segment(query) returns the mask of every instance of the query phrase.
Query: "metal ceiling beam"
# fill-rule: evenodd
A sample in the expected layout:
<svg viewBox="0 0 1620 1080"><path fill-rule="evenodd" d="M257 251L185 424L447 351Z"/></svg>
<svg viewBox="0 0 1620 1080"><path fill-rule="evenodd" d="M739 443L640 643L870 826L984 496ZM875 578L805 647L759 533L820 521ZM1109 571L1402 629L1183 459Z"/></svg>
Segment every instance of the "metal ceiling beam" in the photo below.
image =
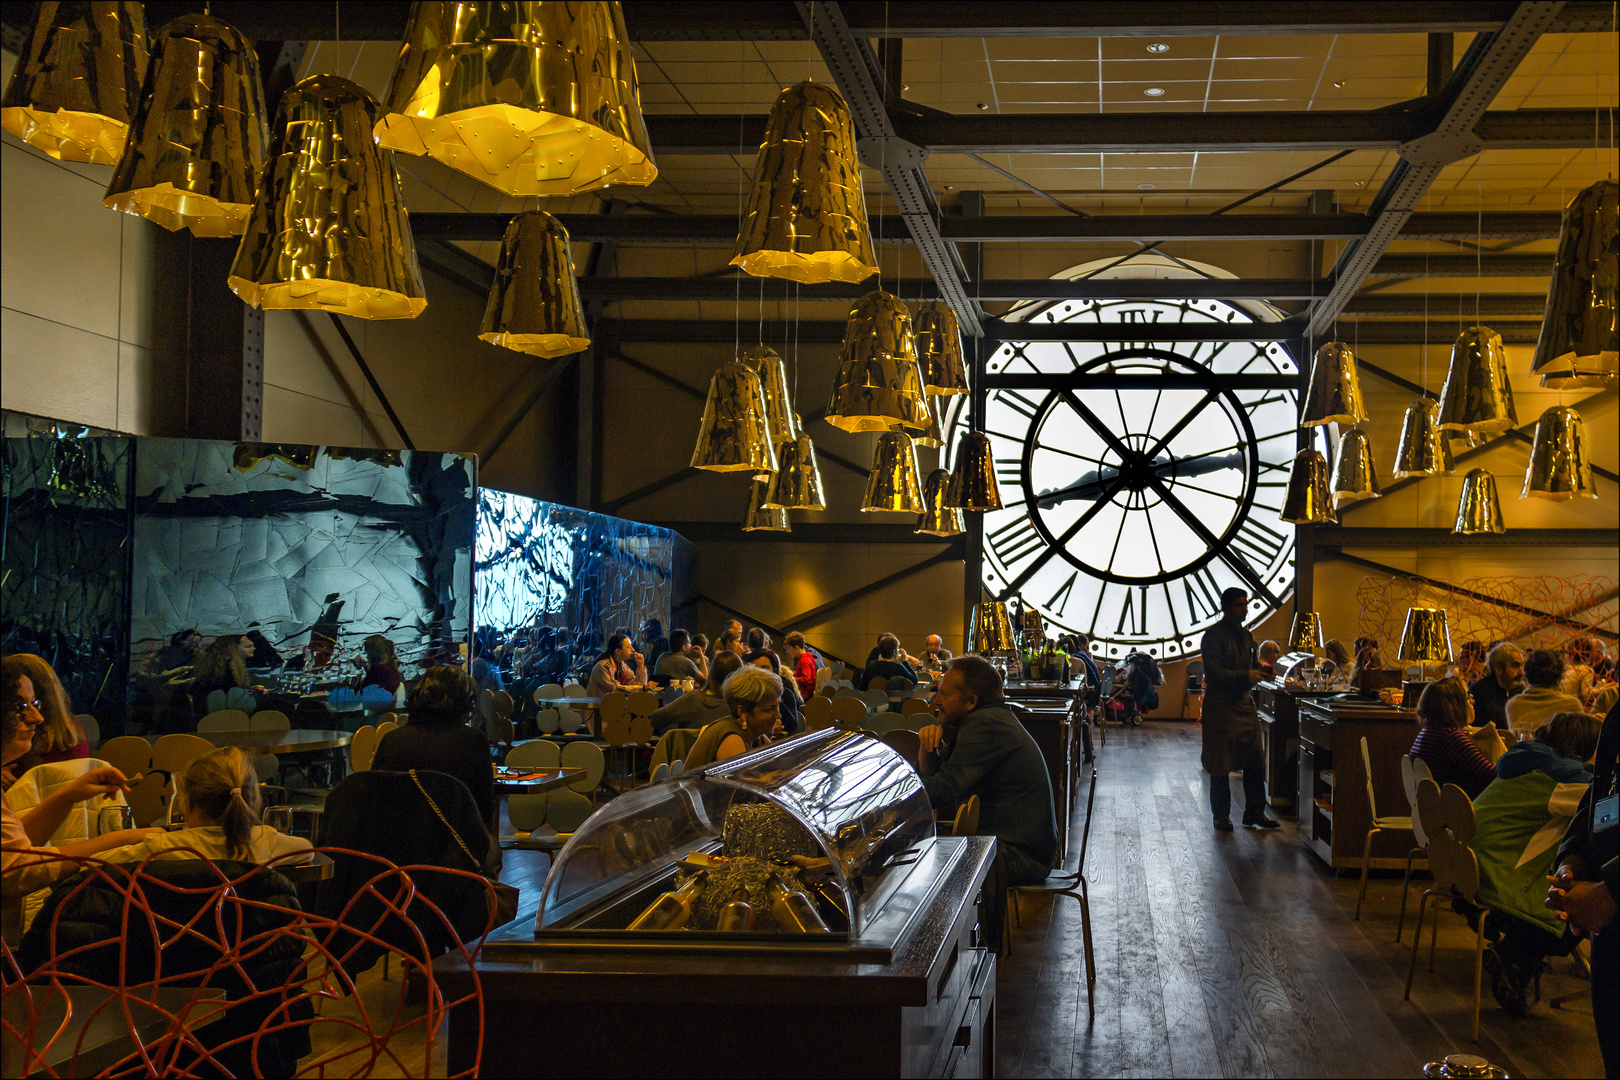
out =
<svg viewBox="0 0 1620 1080"><path fill-rule="evenodd" d="M1329 5L1311 0L1172 0L1134 6L1049 2L971 5L945 2L868 2L843 4L851 29L865 37L1165 37L1262 34L1474 33L1498 30L1514 11L1512 0L1429 0L1422 2ZM793 3L783 0L755 0L747 5L633 2L623 5L628 33L637 41L764 40L808 40L808 32ZM335 4L330 2L266 3L261 0L216 0L211 11L253 39L332 40ZM370 0L342 6L341 31L344 41L399 41L411 6L402 0ZM1608 0L1583 0L1566 4L1547 32L1559 33L1602 32L1614 29ZM154 0L146 5L148 26L156 27L197 7L192 1Z"/></svg>
<svg viewBox="0 0 1620 1080"><path fill-rule="evenodd" d="M1348 527L1323 525L1316 528L1316 545L1321 548L1536 547L1590 547L1613 548L1615 531L1595 528L1516 528L1502 534L1458 535L1448 528Z"/></svg>
<svg viewBox="0 0 1620 1080"><path fill-rule="evenodd" d="M1482 318L1507 317L1541 318L1548 300L1545 294L1457 294L1379 293L1353 297L1346 306L1343 316L1382 315L1423 316L1443 321L1461 311L1472 319L1476 308Z"/></svg>
<svg viewBox="0 0 1620 1080"><path fill-rule="evenodd" d="M1450 345L1455 341L1459 328L1454 314L1444 317L1436 313L1427 326L1416 320L1406 322L1348 321L1339 324L1339 335L1345 339L1361 345L1410 344ZM1506 345L1534 345L1539 337L1541 323L1539 316L1534 321L1506 322L1500 319L1491 320L1490 327L1500 333ZM1471 315L1466 321L1472 323Z"/></svg>
<svg viewBox="0 0 1620 1080"><path fill-rule="evenodd" d="M1364 110L1112 113L912 114L895 112L889 133L928 153L1039 153L1255 151L1279 150L1320 151L1394 149L1434 131L1434 119L1418 100L1409 108ZM1456 128L1458 136L1471 134L1487 149L1563 149L1591 147L1595 138L1593 109L1522 109L1472 113L1468 126ZM751 154L763 139L767 117L763 115L653 113L644 117L658 155ZM1608 139L1606 114L1601 120L1603 140Z"/></svg>
<svg viewBox="0 0 1620 1080"><path fill-rule="evenodd" d="M1364 213L1310 213L1177 214L1009 215L989 217L944 216L937 221L941 237L954 243L1055 241L1175 241L1353 239L1365 236L1374 219ZM733 244L737 229L736 215L629 214L557 214L574 243L609 242L648 244ZM1455 239L1528 240L1557 238L1561 215L1557 212L1413 213L1397 236L1403 240ZM417 241L500 241L511 215L498 213L412 213L412 232ZM911 236L904 223L891 216L870 220L875 241L910 242ZM1465 256L1442 255L1435 258L1458 260ZM1551 261L1551 255L1522 257ZM1466 256L1471 269L1474 256Z"/></svg>
<svg viewBox="0 0 1620 1080"><path fill-rule="evenodd" d="M994 301L1085 299L1233 299L1306 300L1323 295L1332 283L1293 279L1015 279L974 282L970 287L976 299ZM642 300L694 300L731 301L736 293L736 278L729 277L650 277L579 279L580 297L607 302ZM939 298L939 290L932 280L905 279L797 286L777 279L763 279L765 299L850 300L880 287L907 300ZM753 300L760 294L761 278L744 280L744 294ZM424 267L431 264L424 245L420 245Z"/></svg>
<svg viewBox="0 0 1620 1080"><path fill-rule="evenodd" d="M647 523L658 527L674 530L693 542L755 542L841 544L910 544L959 548L964 542L961 537L939 537L917 534L913 523L889 524L842 523L794 520L792 533L762 531L742 533L739 522L709 521L664 521Z"/></svg>
<svg viewBox="0 0 1620 1080"><path fill-rule="evenodd" d="M1553 266L1554 252L1538 253L1511 252L1507 253L1456 254L1386 253L1378 259L1366 276L1372 278L1401 277L1405 278L1440 277L1527 277L1550 276Z"/></svg>
<svg viewBox="0 0 1620 1080"><path fill-rule="evenodd" d="M880 169L924 263L936 283L942 299L953 309L962 332L969 337L983 336L982 310L965 287L966 269L953 245L942 237L938 223L940 211L922 167L927 152L897 136L895 120L886 107L883 71L867 40L850 31L837 3L812 0L798 4L799 13L851 111L863 165Z"/></svg>
<svg viewBox="0 0 1620 1080"><path fill-rule="evenodd" d="M1483 146L1474 130L1493 100L1563 7L1559 0L1530 0L1520 4L1500 31L1475 38L1439 98L1443 104L1428 133L1401 144L1401 158L1384 183L1373 204L1376 217L1366 236L1347 245L1334 268L1335 286L1325 298L1312 306L1309 321L1310 336L1326 334L1400 230L1446 164L1477 154Z"/></svg>

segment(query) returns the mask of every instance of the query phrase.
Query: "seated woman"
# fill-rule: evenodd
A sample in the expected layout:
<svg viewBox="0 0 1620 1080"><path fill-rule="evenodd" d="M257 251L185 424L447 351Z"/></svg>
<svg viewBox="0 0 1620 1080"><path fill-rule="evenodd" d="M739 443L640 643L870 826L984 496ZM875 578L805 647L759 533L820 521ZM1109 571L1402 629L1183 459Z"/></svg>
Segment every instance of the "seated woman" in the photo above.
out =
<svg viewBox="0 0 1620 1080"><path fill-rule="evenodd" d="M1566 670L1563 654L1555 650L1535 649L1526 654L1524 665L1525 688L1507 700L1505 710L1509 726L1517 733L1525 734L1533 731L1558 714L1568 712L1580 713L1585 709L1580 699L1561 690Z"/></svg>
<svg viewBox="0 0 1620 1080"><path fill-rule="evenodd" d="M1493 996L1510 1014L1521 1015L1527 1010L1526 989L1540 971L1546 956L1567 955L1574 941L1560 915L1546 907L1547 882L1554 869L1557 849L1593 777L1592 763L1601 725L1596 717L1579 713L1561 713L1536 730L1534 737L1507 750L1497 763L1498 778L1475 800L1476 828L1469 844L1478 858L1480 877L1478 904L1512 918L1487 923L1500 929L1501 938L1487 949L1485 964L1490 972Z"/></svg>
<svg viewBox="0 0 1620 1080"><path fill-rule="evenodd" d="M915 684L920 681L917 671L904 657L896 635L884 633L879 639L876 649L877 658L869 661L863 675L863 680L868 686L874 678L888 679L900 676Z"/></svg>
<svg viewBox="0 0 1620 1080"><path fill-rule="evenodd" d="M240 634L223 634L218 637L203 654L196 666L196 673L191 692L199 707L205 707L207 695L216 690L228 691L237 688L246 688L251 686L246 663L253 653L254 645Z"/></svg>
<svg viewBox="0 0 1620 1080"><path fill-rule="evenodd" d="M629 686L644 685L648 677L644 659L636 650L627 634L616 634L609 638L607 646L594 663L586 688L586 696L599 698Z"/></svg>
<svg viewBox="0 0 1620 1080"><path fill-rule="evenodd" d="M45 721L34 737L32 750L12 768L17 777L36 765L89 757L89 744L87 735L74 716L65 690L52 668L43 658L33 654L20 653L7 656L7 663L15 663L30 680L38 696L39 710Z"/></svg>
<svg viewBox="0 0 1620 1080"><path fill-rule="evenodd" d="M225 747L195 760L180 777L176 794L186 827L171 831L156 830L141 842L107 851L102 857L112 862L139 862L149 857L172 858L202 857L209 859L261 863L311 850L308 839L286 835L260 822L262 803L257 776L248 757L237 747ZM308 860L295 857L284 860L290 863Z"/></svg>
<svg viewBox="0 0 1620 1080"><path fill-rule="evenodd" d="M59 860L56 856L83 857L133 843L162 830L154 829L122 830L60 847L42 846L62 823L74 803L127 790L129 782L116 767L106 766L90 770L78 779L55 790L21 818L0 798L0 932L7 944L15 946L21 938L22 897L75 873L80 867L75 862ZM0 764L12 765L29 752L38 729L44 725L32 680L12 655L0 662Z"/></svg>
<svg viewBox="0 0 1620 1080"><path fill-rule="evenodd" d="M357 657L356 662L365 668L365 675L355 689L362 690L370 686L377 686L391 694L396 694L401 683L401 679L395 647L389 638L375 634L367 637L363 644L365 656L363 663Z"/></svg>
<svg viewBox="0 0 1620 1080"><path fill-rule="evenodd" d="M704 687L687 693L652 713L649 718L655 734L660 735L671 729L680 728L700 729L712 721L731 715L722 692L723 683L733 673L743 666L742 659L732 652L721 652L710 662L708 679Z"/></svg>
<svg viewBox="0 0 1620 1080"><path fill-rule="evenodd" d="M1455 784L1472 798L1477 798L1498 775L1490 759L1475 742L1468 731L1473 717L1473 704L1465 683L1458 676L1448 676L1432 683L1425 688L1419 699L1417 710L1422 726L1407 756L1420 759L1426 763L1438 785Z"/></svg>
<svg viewBox="0 0 1620 1080"><path fill-rule="evenodd" d="M794 679L782 679L783 685L781 700L781 718L784 731L789 734L796 734L799 728L800 701ZM781 677L780 660L772 650L761 648L748 653L743 659L745 663L750 664L763 670L769 670Z"/></svg>
<svg viewBox="0 0 1620 1080"><path fill-rule="evenodd" d="M373 759L372 769L385 771L434 770L458 778L467 786L490 833L498 831L498 803L495 792L489 739L481 729L468 726L468 719L475 714L472 677L460 666L442 665L431 667L419 680L409 699L410 721L383 737Z"/></svg>
<svg viewBox="0 0 1620 1080"><path fill-rule="evenodd" d="M780 710L783 689L781 677L764 668L748 665L742 667L726 679L722 689L732 716L714 722L705 727L687 755L686 766L688 770L699 768L745 753L766 737L782 733Z"/></svg>

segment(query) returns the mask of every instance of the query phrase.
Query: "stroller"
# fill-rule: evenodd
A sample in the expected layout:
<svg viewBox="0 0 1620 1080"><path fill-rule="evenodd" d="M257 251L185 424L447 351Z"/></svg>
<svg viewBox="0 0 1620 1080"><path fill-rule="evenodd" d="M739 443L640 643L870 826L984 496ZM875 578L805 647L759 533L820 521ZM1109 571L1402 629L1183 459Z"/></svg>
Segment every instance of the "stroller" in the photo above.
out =
<svg viewBox="0 0 1620 1080"><path fill-rule="evenodd" d="M1104 719L1113 719L1133 727L1140 726L1146 713L1160 705L1157 687L1163 685L1164 679L1154 658L1142 651L1131 651L1123 662L1102 673Z"/></svg>

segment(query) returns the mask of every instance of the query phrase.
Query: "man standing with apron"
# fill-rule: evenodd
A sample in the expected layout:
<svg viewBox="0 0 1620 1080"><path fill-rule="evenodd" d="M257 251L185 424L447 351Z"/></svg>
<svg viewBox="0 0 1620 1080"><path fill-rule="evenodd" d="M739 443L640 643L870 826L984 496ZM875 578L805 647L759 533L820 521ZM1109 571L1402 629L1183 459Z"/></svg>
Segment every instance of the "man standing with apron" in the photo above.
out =
<svg viewBox="0 0 1620 1080"><path fill-rule="evenodd" d="M1216 829L1231 832L1229 772L1239 770L1243 773L1245 827L1275 829L1279 824L1266 813L1264 754L1258 712L1251 690L1266 674L1258 666L1255 639L1243 624L1249 597L1242 588L1229 588L1220 595L1224 618L1203 635L1201 647L1206 686L1202 717L1203 733L1202 766L1210 775L1210 804Z"/></svg>

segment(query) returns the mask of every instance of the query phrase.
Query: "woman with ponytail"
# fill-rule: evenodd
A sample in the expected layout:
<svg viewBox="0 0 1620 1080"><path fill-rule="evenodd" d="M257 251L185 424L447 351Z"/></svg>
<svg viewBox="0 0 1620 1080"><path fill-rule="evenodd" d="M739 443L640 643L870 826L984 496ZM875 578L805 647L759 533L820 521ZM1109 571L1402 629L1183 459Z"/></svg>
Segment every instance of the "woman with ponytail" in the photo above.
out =
<svg viewBox="0 0 1620 1080"><path fill-rule="evenodd" d="M311 849L309 840L284 834L260 823L261 798L257 778L249 758L238 748L226 746L194 761L177 783L177 809L183 812L185 828L154 834L141 843L108 851L102 857L113 862L136 862L154 855L167 858L203 857L210 859L259 863ZM306 861L290 857L287 862Z"/></svg>

